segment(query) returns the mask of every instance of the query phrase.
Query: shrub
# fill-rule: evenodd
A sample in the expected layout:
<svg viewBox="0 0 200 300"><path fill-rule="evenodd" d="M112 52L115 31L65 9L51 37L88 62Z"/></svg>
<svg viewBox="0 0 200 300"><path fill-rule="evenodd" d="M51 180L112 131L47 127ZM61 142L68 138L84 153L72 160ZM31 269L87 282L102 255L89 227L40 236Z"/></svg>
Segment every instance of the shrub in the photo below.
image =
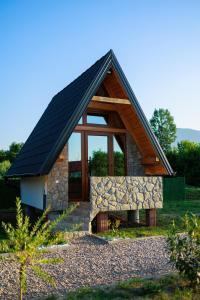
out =
<svg viewBox="0 0 200 300"><path fill-rule="evenodd" d="M200 219L196 215L190 214L186 214L184 218L182 218L182 222L184 230L185 230L185 234L179 234L174 221L172 225L168 236L167 243L171 261L182 276L183 275L186 279L188 279L193 286L197 286L200 282Z"/></svg>
<svg viewBox="0 0 200 300"><path fill-rule="evenodd" d="M0 178L3 178L9 168L10 168L11 164L9 160L4 160L6 161L0 162Z"/></svg>
<svg viewBox="0 0 200 300"><path fill-rule="evenodd" d="M45 281L53 285L56 285L53 279L40 265L45 264L51 263L52 264L57 263L61 260L52 258L43 258L43 251L39 250L40 247L48 243L49 240L53 241L52 231L53 231L58 223L71 213L75 206L72 206L69 208L55 220L50 223L49 221L45 221L48 213L49 209L45 210L43 214L36 222L33 227L28 216L24 216L22 211L20 199L17 197L16 204L16 227L13 227L10 223L6 224L3 221L2 225L6 233L8 239L0 242L0 251L12 252L11 260L13 258L18 262L19 266L20 297L21 300L22 300L24 292L26 291L27 285L27 267L31 268L36 275ZM60 237L55 235L55 240Z"/></svg>

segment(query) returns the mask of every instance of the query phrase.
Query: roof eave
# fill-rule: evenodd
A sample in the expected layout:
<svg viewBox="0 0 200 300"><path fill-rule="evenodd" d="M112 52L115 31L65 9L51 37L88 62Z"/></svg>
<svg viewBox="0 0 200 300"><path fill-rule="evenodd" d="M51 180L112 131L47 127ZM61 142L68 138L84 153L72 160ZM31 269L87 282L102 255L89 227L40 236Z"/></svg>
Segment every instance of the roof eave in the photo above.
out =
<svg viewBox="0 0 200 300"><path fill-rule="evenodd" d="M72 117L70 124L70 127L66 126L61 133L57 143L56 144L53 148L40 170L40 174L48 174L51 169L54 162L56 158L59 154L64 146L64 145L68 140L78 122L88 105L91 99L95 93L102 81L106 75L112 64L112 51L111 49L108 53L108 57L99 71L99 72L86 92L75 112Z"/></svg>
<svg viewBox="0 0 200 300"><path fill-rule="evenodd" d="M113 61L113 65L115 69L116 69L119 76L122 84L124 88L128 95L129 99L132 103L132 104L135 108L138 115L141 121L150 140L154 149L158 155L162 162L169 175L173 175L174 173L166 157L151 128L143 112L142 108L141 108L137 99L120 65L115 56L114 52L111 50L112 51Z"/></svg>

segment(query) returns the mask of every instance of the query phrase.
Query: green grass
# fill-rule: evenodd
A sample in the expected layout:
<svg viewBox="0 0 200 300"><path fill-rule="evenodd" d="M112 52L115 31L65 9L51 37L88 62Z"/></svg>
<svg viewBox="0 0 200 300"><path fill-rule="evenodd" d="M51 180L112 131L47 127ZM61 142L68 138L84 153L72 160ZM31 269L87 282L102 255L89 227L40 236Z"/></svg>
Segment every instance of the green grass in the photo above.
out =
<svg viewBox="0 0 200 300"><path fill-rule="evenodd" d="M194 200L198 200L196 201L200 200L200 187L196 187L190 186L187 185L185 190L186 198L192 199Z"/></svg>
<svg viewBox="0 0 200 300"><path fill-rule="evenodd" d="M132 238L152 236L161 235L168 235L169 226L174 219L181 232L182 231L181 222L181 217L188 213L200 214L200 201L194 200L184 200L182 201L172 201L164 202L164 207L161 209L157 209L157 226L153 228L154 227L147 227L125 228L121 228L117 230L110 230L106 232L100 233L98 235L109 239L118 238ZM145 211L141 209L140 214L140 220L145 223Z"/></svg>
<svg viewBox="0 0 200 300"><path fill-rule="evenodd" d="M141 228L124 228L117 230L110 230L102 233L98 233L97 235L108 239L119 238L132 238L145 237L162 235L166 235L167 233L167 229L159 227L151 228L143 227L139 227Z"/></svg>
<svg viewBox="0 0 200 300"><path fill-rule="evenodd" d="M135 278L125 281L119 283L114 285L109 285L97 287L86 287L75 290L77 291L69 292L66 296L62 298L58 298L54 295L44 299L46 300L56 300L60 299L67 300L110 300L131 299L140 300L144 299L153 300L195 300L200 299L200 290L192 290L189 286L187 282L176 275L169 275L158 279L143 279Z"/></svg>

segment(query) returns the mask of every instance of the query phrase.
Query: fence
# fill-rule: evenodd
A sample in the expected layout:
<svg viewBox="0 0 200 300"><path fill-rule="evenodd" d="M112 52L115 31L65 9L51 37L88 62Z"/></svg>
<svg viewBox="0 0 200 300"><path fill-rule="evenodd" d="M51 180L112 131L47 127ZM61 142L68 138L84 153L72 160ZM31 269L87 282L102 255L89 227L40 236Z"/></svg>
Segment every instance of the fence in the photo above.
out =
<svg viewBox="0 0 200 300"><path fill-rule="evenodd" d="M163 195L164 201L180 201L185 200L185 177L166 177L164 178L163 179Z"/></svg>

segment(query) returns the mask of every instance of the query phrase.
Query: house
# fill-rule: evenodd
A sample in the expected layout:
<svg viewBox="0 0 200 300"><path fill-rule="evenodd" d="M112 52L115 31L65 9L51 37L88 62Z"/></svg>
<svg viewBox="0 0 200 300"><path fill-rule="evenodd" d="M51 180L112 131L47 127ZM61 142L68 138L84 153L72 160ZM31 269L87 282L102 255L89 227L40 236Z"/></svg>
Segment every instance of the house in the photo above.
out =
<svg viewBox="0 0 200 300"><path fill-rule="evenodd" d="M126 210L130 222L138 222L139 209L146 209L146 219L149 226L156 226L156 208L162 208L163 203L162 188L162 176L174 174L172 170L125 76L112 50L111 50L55 96L51 101L21 150L15 161L7 173L7 177L21 177L21 198L23 203L30 207L42 210L49 206L51 207L50 220L59 212L65 209L71 201L78 201L80 205L75 214L77 223L84 220L84 230L91 230L91 222L96 217L97 230L102 231L108 229L108 211Z"/></svg>

